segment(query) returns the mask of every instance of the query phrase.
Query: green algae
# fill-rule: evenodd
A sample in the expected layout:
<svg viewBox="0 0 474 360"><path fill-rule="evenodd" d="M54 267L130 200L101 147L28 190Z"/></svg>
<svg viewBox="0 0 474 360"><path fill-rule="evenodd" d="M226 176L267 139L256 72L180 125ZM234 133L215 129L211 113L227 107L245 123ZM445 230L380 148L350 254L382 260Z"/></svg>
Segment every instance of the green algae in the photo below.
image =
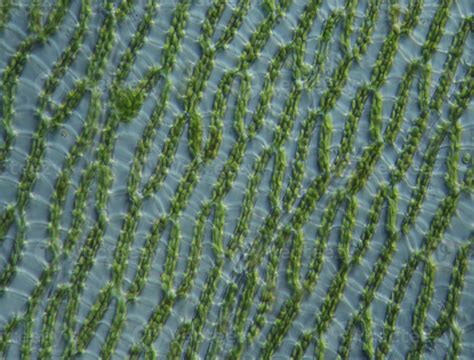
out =
<svg viewBox="0 0 474 360"><path fill-rule="evenodd" d="M89 106L51 181L53 191L46 198L45 260L19 314L6 312L1 326L0 351L6 356L18 347L23 358L85 357L91 353L106 359L119 357L144 358L269 358L279 355L303 358L314 344L313 358L324 359L330 351L342 358L357 358L351 339L360 328L362 355L380 360L398 351L396 342L402 303L410 295L417 299L407 328L414 338L403 350L408 358L422 358L446 332L451 335L446 357L461 358L469 345L460 312L466 291L472 241L452 234L451 224L463 218L456 210L470 201L473 179L470 152L464 142L473 92L473 67L466 60L473 16L463 13L452 34L446 29L454 9L452 1L440 1L428 18L427 31L411 58L404 64L399 55L424 23L424 1L410 1L408 6L372 0L363 3L364 14L359 14L362 2L349 0L341 7L325 8L326 2L265 1L259 5L246 0L203 2L200 16L198 4L184 0L172 5L169 28L145 69L135 73L134 64L140 62L162 21L160 1L107 1L97 6L103 14L95 28L91 26L97 4L82 0L75 28L40 88L34 115L35 123L23 167L14 186L14 201L5 203L0 214L0 244L13 244L0 273L1 302L14 290L25 263L25 251L30 245L31 213L56 134ZM40 1L33 0L26 8L26 32L2 66L2 141L0 149L1 172L6 170L22 143L15 111L32 54L49 45L67 19L72 1L57 1L46 14ZM442 294L435 288L441 267L434 255L447 232L457 240L448 292ZM334 340L328 333L341 320L342 304L359 270L366 274L343 328ZM82 56L86 38L90 47L83 76L62 87ZM136 145L130 146L130 163L119 161L124 130L137 134ZM0 31L6 31L17 9L9 2L3 2L0 15ZM105 247L110 254L108 268L95 288L98 260ZM138 14L141 20L132 30L129 41L121 45L122 25ZM427 325L435 297L444 304L433 325ZM385 95L396 69L401 70L393 100ZM387 300L382 318L375 310L375 297L383 291ZM388 26L378 49L373 48L380 20ZM145 307L137 331L131 332L130 325L139 307ZM422 241L399 260L406 240L412 238ZM436 57L446 38L450 44L440 69ZM388 294L382 285L390 272L396 279ZM412 279L419 268L423 281L414 292ZM195 57L184 77L183 62L191 52ZM442 200L434 206L430 203L435 185ZM197 52L181 46L189 43L188 36L194 36ZM23 331L19 347L12 342L15 330ZM119 212L113 206L123 193L125 204ZM382 322L382 336L375 341L375 325ZM439 162L443 163L442 186L437 183ZM116 173L118 164L128 171L123 180ZM288 76L289 88L280 92L279 83ZM365 71L367 76L354 85L352 77ZM380 169L391 153L388 172ZM429 228L420 234L418 228L426 223ZM197 35L191 35L199 16ZM129 78L137 75L138 81L129 85ZM104 81L110 81L105 92L101 90ZM459 68L466 72L458 81ZM262 87L253 88L258 77ZM334 247L334 260L327 253ZM288 32L291 40L279 37ZM165 346L161 340L172 335ZM255 72L264 63L262 74ZM403 186L411 181L409 192Z"/></svg>

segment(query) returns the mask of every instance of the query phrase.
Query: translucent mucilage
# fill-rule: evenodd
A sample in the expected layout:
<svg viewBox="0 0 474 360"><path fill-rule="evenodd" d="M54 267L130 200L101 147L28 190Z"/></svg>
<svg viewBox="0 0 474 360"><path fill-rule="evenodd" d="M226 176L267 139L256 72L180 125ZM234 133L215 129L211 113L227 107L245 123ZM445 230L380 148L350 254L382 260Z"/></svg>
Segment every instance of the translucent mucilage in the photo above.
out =
<svg viewBox="0 0 474 360"><path fill-rule="evenodd" d="M281 358L353 359L426 358L469 359L474 357L473 270L474 222L472 151L474 77L473 50L474 11L469 1L369 1L205 0L198 1L114 0L3 1L0 7L0 256L0 351L2 358L260 359Z"/></svg>

